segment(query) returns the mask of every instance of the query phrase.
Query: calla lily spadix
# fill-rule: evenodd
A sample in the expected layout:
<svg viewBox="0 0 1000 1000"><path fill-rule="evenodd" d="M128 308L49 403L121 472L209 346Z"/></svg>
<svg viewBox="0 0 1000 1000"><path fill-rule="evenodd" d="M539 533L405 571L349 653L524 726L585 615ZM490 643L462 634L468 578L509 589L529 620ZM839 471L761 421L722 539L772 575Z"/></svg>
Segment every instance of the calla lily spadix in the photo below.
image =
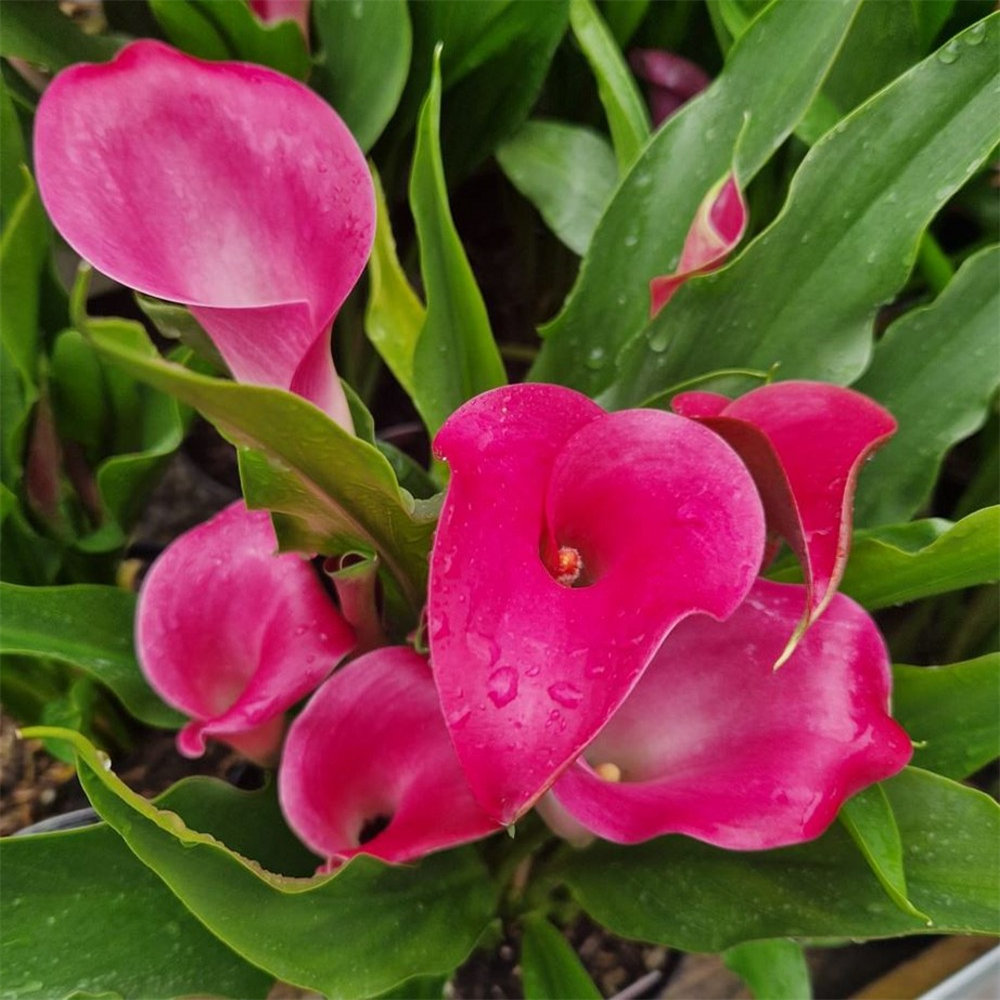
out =
<svg viewBox="0 0 1000 1000"><path fill-rule="evenodd" d="M41 196L52 220L67 242L97 269L135 290L188 306L210 336L236 380L282 388L301 394L350 430L353 424L330 354L330 330L335 315L365 266L374 235L374 198L370 174L358 145L331 106L303 85L269 69L250 64L200 61L153 40L128 44L110 64L72 66L58 75L41 98L35 120L35 162Z"/></svg>
<svg viewBox="0 0 1000 1000"><path fill-rule="evenodd" d="M178 750L191 758L204 752L206 736L223 740L259 762L272 763L283 735L285 711L316 688L340 660L352 650L356 640L307 561L295 554L276 554L277 544L268 513L247 510L241 500L179 538L155 561L141 588L136 621L136 649L147 680L166 702L193 718L177 735Z"/></svg>
<svg viewBox="0 0 1000 1000"><path fill-rule="evenodd" d="M471 400L451 417L436 437L435 452L450 464L451 478L432 552L428 608L431 661L443 711L464 772L480 804L495 819L507 825L524 813L591 741L627 697L667 634L688 615L701 612L721 620L731 614L747 595L760 566L765 538L763 509L748 471L731 448L701 424L656 410L607 412L579 393L556 386L527 384L496 389Z"/></svg>
<svg viewBox="0 0 1000 1000"><path fill-rule="evenodd" d="M397 864L497 832L500 826L477 805L462 773L443 721L428 663L408 647L382 647L359 658L327 679L288 729L279 775L280 802L290 826L313 851L327 859L326 870L362 852Z"/></svg>
<svg viewBox="0 0 1000 1000"><path fill-rule="evenodd" d="M769 530L787 541L803 566L806 584L803 613L777 663L783 662L807 627L821 615L836 591L845 569L851 536L853 501L858 475L866 459L894 433L897 423L885 409L859 392L829 384L803 381L789 381L763 386L735 400L709 392L689 392L673 397L674 412L699 420L726 440L739 454L751 472L763 499Z"/></svg>
<svg viewBox="0 0 1000 1000"><path fill-rule="evenodd" d="M802 587L759 580L742 606L724 623L693 616L673 630L627 700L577 762L555 784L552 795L583 828L611 841L630 843L678 832L735 851L766 849L809 840L823 833L847 798L868 785L896 774L909 760L913 749L905 732L888 714L891 673L884 643L869 615L846 597L836 594L780 672L771 668L801 610Z"/></svg>
<svg viewBox="0 0 1000 1000"><path fill-rule="evenodd" d="M721 266L742 237L748 223L748 212L735 174L729 174L716 184L703 199L686 237L677 269L668 275L653 278L650 282L651 316L655 317L666 305L680 286L691 277L708 273Z"/></svg>

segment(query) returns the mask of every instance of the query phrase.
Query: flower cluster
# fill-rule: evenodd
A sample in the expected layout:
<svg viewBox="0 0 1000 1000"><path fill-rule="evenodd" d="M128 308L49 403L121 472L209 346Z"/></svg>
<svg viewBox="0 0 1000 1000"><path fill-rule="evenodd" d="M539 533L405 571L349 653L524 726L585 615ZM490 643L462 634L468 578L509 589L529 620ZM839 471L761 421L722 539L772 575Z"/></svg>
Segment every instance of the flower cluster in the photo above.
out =
<svg viewBox="0 0 1000 1000"><path fill-rule="evenodd" d="M847 796L902 769L911 754L909 739L889 715L890 675L885 646L868 614L836 590L846 562L855 478L866 457L895 430L889 414L850 389L785 381L734 399L698 391L675 397L673 414L648 409L608 413L582 394L553 385L513 385L475 397L450 417L433 444L452 472L431 556L427 609L429 657L409 647L380 645L358 654L358 635L309 562L292 553L279 554L268 515L236 504L175 542L154 565L141 592L136 638L140 659L153 688L192 719L177 738L181 753L197 755L208 737L227 741L263 763L278 763L280 798L290 826L331 866L362 851L396 863L477 838L514 823L535 805L559 833L632 843L675 831L732 849L762 849L809 839L823 831ZM351 417L329 353L331 321L365 265L373 234L373 190L362 155L334 111L306 88L259 66L196 61L156 42L138 42L106 66L77 66L58 76L38 107L36 161L45 206L67 240L101 270L136 289L187 305L208 332L235 378L298 392L348 428ZM654 311L691 274L717 266L745 228L745 209L734 177L710 191L692 227L677 274L652 283ZM759 576L781 540L799 557L804 584L776 584Z"/></svg>

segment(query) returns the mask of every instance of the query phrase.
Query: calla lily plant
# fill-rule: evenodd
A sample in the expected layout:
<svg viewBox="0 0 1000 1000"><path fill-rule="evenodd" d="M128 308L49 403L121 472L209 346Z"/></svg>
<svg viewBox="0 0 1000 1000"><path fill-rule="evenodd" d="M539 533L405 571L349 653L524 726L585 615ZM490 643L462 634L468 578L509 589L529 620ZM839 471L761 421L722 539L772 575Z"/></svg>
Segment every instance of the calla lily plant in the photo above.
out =
<svg viewBox="0 0 1000 1000"><path fill-rule="evenodd" d="M789 947L774 974L805 975L797 938L834 939L942 930L988 931L979 895L934 862L917 804L996 820L994 803L957 781L989 759L974 734L935 771L937 723L874 613L885 605L992 580L966 530L938 569L928 531L943 544L948 521L892 527L888 541L858 530L917 512L878 470L938 469L946 449L982 415L927 422L888 372L897 361L895 325L872 337L875 309L915 279L878 263L910 254L932 216L996 145L969 125L946 157L937 128L920 118L949 58L932 55L823 131L824 82L854 29L855 0L810 7L777 0L739 30L715 22L725 59L714 79L690 59L644 46L641 23L629 58L627 25L586 0L482 10L388 0L381 4L255 3L235 17L198 1L155 12L162 37L129 40L107 61L74 61L48 81L32 115L36 209L81 260L139 297L147 316L196 330L209 352L157 351L136 322L89 315L84 278L71 291L69 318L86 350L141 394L168 393L207 418L236 449L243 494L167 544L148 567L135 598L132 671L106 682L144 721L173 726L178 754L194 761L222 743L258 767L266 787L251 794L196 783L149 804L124 786L81 734L49 726L34 733L74 752L85 791L157 894L182 905L184 942L224 977L198 985L170 976L172 994L264 995L255 977L272 976L331 995L375 996L411 977L451 976L497 912L522 945L526 996L592 995L593 985L553 924L572 920L575 904L620 933L693 950L726 951L741 973L781 938ZM448 204L486 134L523 122L543 76L494 122L469 97L488 68L520 94L525 72L502 40L524 35L543 69L567 30L596 77L610 139L574 125L538 122L505 148L503 170L586 250L571 292L539 342L499 345ZM988 79L999 32L995 15L959 36L964 70ZM626 899L658 873L677 885L679 917ZM760 913L724 916L715 888L758 885ZM899 117L908 147L878 167L872 134ZM367 948L394 920L415 934L384 966ZM832 182L861 149L881 187ZM854 292L825 297L823 281L853 283L861 238L873 240ZM785 209L756 211L766 180L774 193L795 164ZM363 64L382 43L404 53L375 78ZM312 69L296 81L276 70L292 44ZM629 69L659 88L652 128ZM375 384L411 416L387 429ZM910 168L924 154L941 174L925 194ZM531 951L543 937L555 951L547 988ZM79 982L88 991L147 989L110 977ZM829 913L801 895L825 871ZM981 80L946 115L975 117ZM908 204L900 225L868 221L899 202ZM813 232L831 202L844 232ZM572 165L599 142L601 169ZM191 45L205 22L225 41ZM810 354L803 317L826 337ZM689 899L685 864L705 873ZM399 208L407 181L414 239ZM951 281L972 287L973 257ZM95 490L114 489L113 473L97 472ZM320 932L329 954L298 940ZM1000 378L975 382L988 401ZM604 204L586 233L587 203ZM555 161L574 182L550 182ZM896 682L908 711L893 715Z"/></svg>

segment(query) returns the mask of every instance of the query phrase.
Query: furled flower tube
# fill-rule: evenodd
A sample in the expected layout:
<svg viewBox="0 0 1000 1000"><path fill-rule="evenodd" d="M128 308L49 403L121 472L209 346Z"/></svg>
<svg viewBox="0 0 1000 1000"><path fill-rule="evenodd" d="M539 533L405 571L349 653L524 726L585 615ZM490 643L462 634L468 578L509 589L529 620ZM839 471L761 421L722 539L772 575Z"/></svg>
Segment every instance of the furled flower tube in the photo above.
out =
<svg viewBox="0 0 1000 1000"><path fill-rule="evenodd" d="M250 64L200 61L153 40L127 45L110 64L71 66L56 77L40 101L35 122L35 160L41 196L56 227L75 250L102 272L139 291L188 306L212 339L236 380L286 389L306 397L348 429L353 423L332 362L330 338L332 320L365 266L374 235L374 190L362 152L334 110L308 88L272 70Z"/></svg>
<svg viewBox="0 0 1000 1000"><path fill-rule="evenodd" d="M193 719L177 736L178 750L189 758L203 754L206 737L221 739L260 762L272 762L283 736L285 711L315 689L355 644L355 639L308 563L296 554L276 554L276 541L268 513L248 510L239 501L173 542L153 565L141 589L136 621L136 645L140 663L149 682L165 701Z"/></svg>

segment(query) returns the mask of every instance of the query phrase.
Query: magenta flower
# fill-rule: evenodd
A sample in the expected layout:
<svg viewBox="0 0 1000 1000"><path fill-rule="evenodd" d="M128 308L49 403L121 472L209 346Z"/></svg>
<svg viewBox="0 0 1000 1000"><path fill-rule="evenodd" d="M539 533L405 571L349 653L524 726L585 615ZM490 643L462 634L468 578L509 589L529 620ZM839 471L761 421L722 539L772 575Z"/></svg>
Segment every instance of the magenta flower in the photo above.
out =
<svg viewBox="0 0 1000 1000"><path fill-rule="evenodd" d="M174 541L155 562L141 588L136 623L136 645L140 663L150 684L165 701L193 719L177 736L179 752L192 758L204 752L205 737L220 738L260 762L271 761L281 742L285 711L316 688L340 660L352 650L356 641L308 563L296 554L279 554L268 513L248 510L239 501Z"/></svg>
<svg viewBox="0 0 1000 1000"><path fill-rule="evenodd" d="M445 718L469 785L486 811L503 824L513 823L587 746L629 694L667 634L684 618L698 611L722 620L744 600L760 566L764 543L763 511L749 473L727 444L697 423L649 409L608 414L584 396L562 387L529 384L498 389L479 396L455 413L438 434L434 450L451 465L451 479L432 554L428 605L431 660Z"/></svg>
<svg viewBox="0 0 1000 1000"><path fill-rule="evenodd" d="M868 785L896 774L909 760L913 749L905 732L888 715L891 674L885 645L869 615L848 599L838 594L780 672L771 667L801 609L801 588L759 580L745 603L723 624L701 616L688 619L671 633L627 700L576 763L556 783L552 792L563 808L586 829L613 842L632 843L669 833L682 833L727 849L764 850L815 838L827 828L846 799Z"/></svg>
<svg viewBox="0 0 1000 1000"><path fill-rule="evenodd" d="M372 182L362 152L336 113L308 88L269 69L243 63L203 62L155 41L139 41L126 46L110 64L73 66L58 75L40 101L35 122L35 159L41 196L55 225L73 248L100 270L133 289L189 306L238 380L286 389L306 397L348 429L352 422L330 353L332 320L365 266L375 232Z"/></svg>
<svg viewBox="0 0 1000 1000"><path fill-rule="evenodd" d="M843 463L884 434L886 413L859 394L820 384L784 383L724 405L768 430L781 461L763 465L751 449L746 460L696 422L649 410L606 413L584 396L556 386L521 384L485 393L458 410L440 431L434 450L451 465L451 479L432 555L428 609L432 665L448 728L471 789L484 809L500 823L511 823L552 786L557 802L583 827L613 840L632 841L677 831L729 847L765 847L807 839L823 830L846 797L902 768L911 753L905 735L888 715L889 676L884 646L870 618L845 598L834 598L830 576L821 602L812 599L817 588L754 582L763 554L762 508L751 472L762 486L770 517L780 471L788 504L804 518L812 535L841 531L857 466ZM813 626L783 672L773 671L808 601ZM799 439L811 441L812 473L802 472Z"/></svg>
<svg viewBox="0 0 1000 1000"><path fill-rule="evenodd" d="M647 84L647 97L654 126L659 126L689 100L708 87L711 82L709 75L699 66L693 62L666 50L636 48L629 51L628 60L634 73Z"/></svg>
<svg viewBox="0 0 1000 1000"><path fill-rule="evenodd" d="M655 317L683 283L693 276L705 274L720 267L743 236L748 222L747 209L735 175L729 174L711 189L701 203L685 240L677 270L669 275L653 278L650 283L651 306L650 315Z"/></svg>
<svg viewBox="0 0 1000 1000"><path fill-rule="evenodd" d="M734 401L715 393L689 392L674 397L674 412L698 420L715 431L737 451L753 475L763 499L770 532L789 543L804 568L806 591L800 620L779 662L784 660L806 628L821 615L833 597L846 565L852 526L853 499L858 474L866 459L895 432L896 422L888 412L867 397L855 391L824 383L790 381L764 386Z"/></svg>
<svg viewBox="0 0 1000 1000"><path fill-rule="evenodd" d="M322 869L329 870L360 852L398 863L489 835L499 827L476 803L461 771L440 713L432 677L426 661L406 646L374 650L340 670L319 689L288 730L279 775L280 799L289 825L311 849L328 860Z"/></svg>

